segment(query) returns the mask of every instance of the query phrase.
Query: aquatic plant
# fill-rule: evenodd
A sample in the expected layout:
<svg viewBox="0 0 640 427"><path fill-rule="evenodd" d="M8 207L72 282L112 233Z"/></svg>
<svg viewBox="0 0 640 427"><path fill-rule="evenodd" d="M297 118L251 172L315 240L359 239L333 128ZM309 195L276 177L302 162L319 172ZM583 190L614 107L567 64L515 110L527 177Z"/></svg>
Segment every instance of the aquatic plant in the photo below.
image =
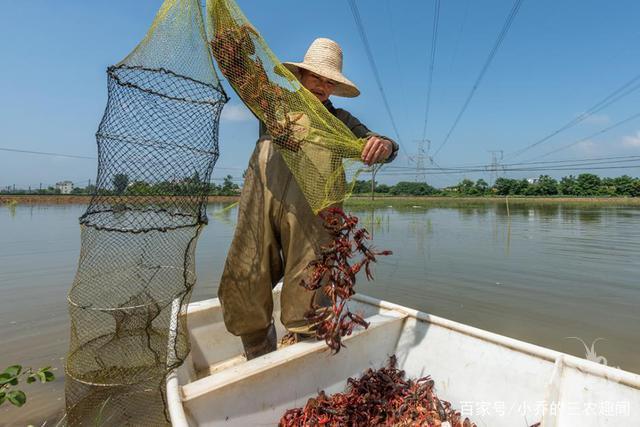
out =
<svg viewBox="0 0 640 427"><path fill-rule="evenodd" d="M26 403L27 397L24 391L17 388L22 380L29 384L40 381L39 382L44 383L53 381L55 377L50 367L45 367L34 370L30 368L23 369L22 365L12 365L5 369L0 375L0 407L6 400L15 406L20 407Z"/></svg>
<svg viewBox="0 0 640 427"><path fill-rule="evenodd" d="M595 350L595 344L599 341L606 339L599 337L592 341L591 346L592 347L588 347L586 343L581 338L577 337L566 337L566 339L575 339L579 341L583 344L585 351L585 358L590 361L604 365L609 367L607 359L603 356L599 355L598 356ZM619 365L617 368L620 369Z"/></svg>

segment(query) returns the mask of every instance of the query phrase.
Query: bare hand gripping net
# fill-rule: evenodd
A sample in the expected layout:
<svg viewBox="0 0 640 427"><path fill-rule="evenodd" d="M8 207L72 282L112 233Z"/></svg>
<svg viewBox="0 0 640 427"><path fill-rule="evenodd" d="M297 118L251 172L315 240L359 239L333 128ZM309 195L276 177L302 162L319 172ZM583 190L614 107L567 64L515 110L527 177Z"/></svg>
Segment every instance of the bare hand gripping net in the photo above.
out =
<svg viewBox="0 0 640 427"><path fill-rule="evenodd" d="M211 47L220 70L243 101L265 125L315 214L333 204L341 202L349 195L352 187L346 184L345 171L355 166L354 160L360 158L365 141L357 138L342 122L330 113L314 95L303 87L292 73L281 64L260 35L243 14L234 0L207 0L208 22L211 28Z"/></svg>
<svg viewBox="0 0 640 427"><path fill-rule="evenodd" d="M195 281L194 251L199 233L206 221L205 203L211 173L218 156L218 128L220 112L227 99L216 76L205 34L199 0L165 0L143 41L119 64L108 68L108 103L97 133L99 159L96 191L85 214L80 218L82 246L77 273L68 297L71 322L70 348L66 361L66 398L67 422L71 425L168 425L163 394L166 374L182 363L189 350L185 313Z"/></svg>

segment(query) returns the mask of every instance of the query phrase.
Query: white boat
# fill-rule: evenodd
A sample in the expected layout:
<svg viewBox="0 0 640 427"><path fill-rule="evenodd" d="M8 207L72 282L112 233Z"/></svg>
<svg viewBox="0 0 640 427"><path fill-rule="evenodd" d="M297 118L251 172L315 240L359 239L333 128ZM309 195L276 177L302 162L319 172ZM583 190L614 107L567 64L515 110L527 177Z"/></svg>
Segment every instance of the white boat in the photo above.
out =
<svg viewBox="0 0 640 427"><path fill-rule="evenodd" d="M530 426L538 422L545 426L605 426L609 425L640 426L640 376L632 373L520 341L360 294L354 296L350 306L352 311L363 313L370 325L368 329L359 329L343 340L347 348L332 356L324 342L301 342L249 361L244 360L240 339L228 333L224 325L219 301L214 299L191 303L187 310L192 351L183 365L168 376L167 383L167 400L171 420L174 427L231 425L238 426L276 425L286 410L302 406L322 389L328 394L344 391L347 377L357 377L369 367L380 368L393 353L397 356L398 366L413 378L430 375L434 381L437 395L480 426ZM274 293L274 319L279 319L279 290ZM277 324L279 337L285 332L284 326Z"/></svg>

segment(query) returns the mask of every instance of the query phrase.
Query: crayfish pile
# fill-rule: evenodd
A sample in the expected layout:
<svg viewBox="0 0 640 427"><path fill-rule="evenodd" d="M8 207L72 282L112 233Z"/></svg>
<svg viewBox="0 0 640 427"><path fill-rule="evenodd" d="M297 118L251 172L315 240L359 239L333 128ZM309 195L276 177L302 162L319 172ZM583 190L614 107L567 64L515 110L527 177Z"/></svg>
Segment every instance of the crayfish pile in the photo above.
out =
<svg viewBox="0 0 640 427"><path fill-rule="evenodd" d="M331 237L330 243L322 246L319 256L309 264L310 275L300 284L309 290L316 291L320 289L332 304L323 308L312 301L310 309L305 316L308 322L314 326L317 340L324 340L334 353L338 353L342 346L341 338L351 334L355 325L360 325L367 329L368 324L361 316L350 311L348 305L348 300L355 292L356 275L364 268L368 281L373 278L370 264L376 261L376 256L391 255L391 251L375 251L364 243L371 238L365 228L358 228L358 218L345 213L341 208L334 207L321 212L320 216L324 221L324 225ZM360 260L351 265L351 259L357 255L361 256Z"/></svg>
<svg viewBox="0 0 640 427"><path fill-rule="evenodd" d="M450 403L439 399L433 391L434 381L427 376L416 380L406 379L403 371L396 368L396 359L393 355L386 366L377 370L368 369L359 379L348 378L347 392L327 396L322 390L316 398L311 398L303 408L289 409L280 420L279 427L325 426L440 426L445 420L453 427L476 427L468 418L462 419L460 413L451 408Z"/></svg>

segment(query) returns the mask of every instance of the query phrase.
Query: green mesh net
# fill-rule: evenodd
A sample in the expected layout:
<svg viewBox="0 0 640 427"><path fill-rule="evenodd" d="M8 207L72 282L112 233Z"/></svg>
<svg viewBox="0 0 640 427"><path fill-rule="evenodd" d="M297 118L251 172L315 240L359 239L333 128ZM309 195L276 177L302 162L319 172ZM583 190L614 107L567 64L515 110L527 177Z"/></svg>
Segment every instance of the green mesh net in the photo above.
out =
<svg viewBox="0 0 640 427"><path fill-rule="evenodd" d="M316 97L302 86L298 80L276 57L233 0L208 0L207 9L212 51L220 70L243 101L266 126L268 131L312 209L316 213L329 206L343 201L350 193L353 185L347 185L346 176L355 177L357 169L356 159L360 158L366 140L356 138L346 126L326 109Z"/></svg>
<svg viewBox="0 0 640 427"><path fill-rule="evenodd" d="M97 133L98 165L96 192L81 219L81 252L76 276L68 297L71 324L70 345L65 367L66 422L71 425L157 426L169 424L164 401L165 378L168 372L182 363L189 351L185 311L196 281L194 253L198 236L206 221L206 200L211 172L218 157L218 127L221 110L227 99L216 76L205 33L201 7L197 0L165 0L144 40L121 63L108 68L108 103Z"/></svg>

